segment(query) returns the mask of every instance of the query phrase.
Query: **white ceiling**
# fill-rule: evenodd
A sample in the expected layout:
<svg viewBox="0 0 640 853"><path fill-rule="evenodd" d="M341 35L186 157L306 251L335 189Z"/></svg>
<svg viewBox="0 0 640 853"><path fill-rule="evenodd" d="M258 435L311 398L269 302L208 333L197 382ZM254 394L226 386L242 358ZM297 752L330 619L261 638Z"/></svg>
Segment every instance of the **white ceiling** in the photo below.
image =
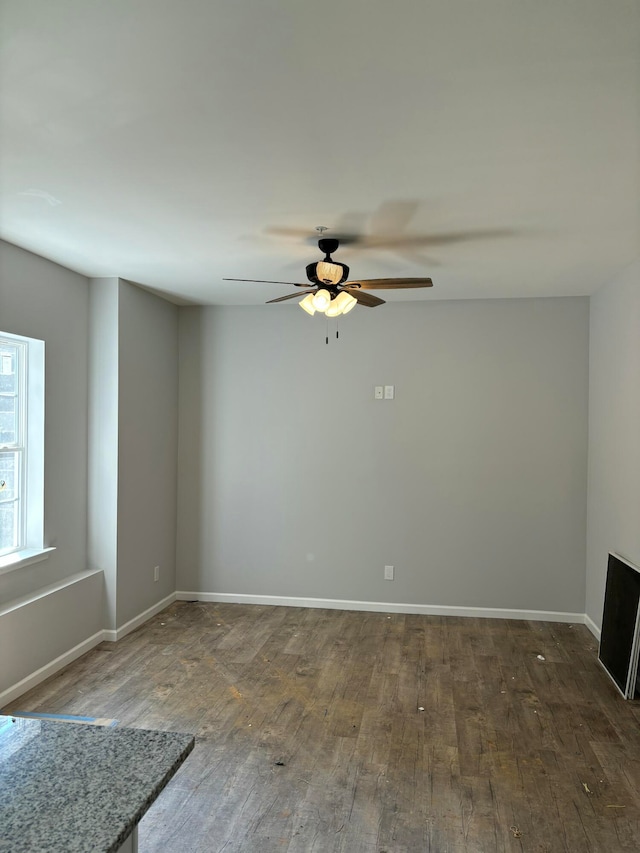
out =
<svg viewBox="0 0 640 853"><path fill-rule="evenodd" d="M389 300L589 294L640 256L640 4L633 0L324 0L0 0L0 236L89 276L119 276L183 299L214 304L254 304L290 292L283 286L222 282L224 276L304 281L304 266L320 255L306 240L269 233L269 229L292 227L312 236L315 225L373 235L434 238L410 252L342 247L337 255L357 277L432 276L434 289L390 294Z"/></svg>

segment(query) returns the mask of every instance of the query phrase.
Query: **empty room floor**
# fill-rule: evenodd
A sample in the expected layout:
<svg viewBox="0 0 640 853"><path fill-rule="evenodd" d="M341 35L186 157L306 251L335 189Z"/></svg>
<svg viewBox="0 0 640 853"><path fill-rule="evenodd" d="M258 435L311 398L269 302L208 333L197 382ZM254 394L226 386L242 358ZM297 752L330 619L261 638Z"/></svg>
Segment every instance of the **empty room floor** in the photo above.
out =
<svg viewBox="0 0 640 853"><path fill-rule="evenodd" d="M640 702L624 702L598 663L596 641L583 625L244 605L177 602L116 644L105 642L4 709L116 718L121 726L190 732L198 738L193 753L140 823L140 853L237 853L241 851L339 853L492 853L502 851L615 853L640 850Z"/></svg>

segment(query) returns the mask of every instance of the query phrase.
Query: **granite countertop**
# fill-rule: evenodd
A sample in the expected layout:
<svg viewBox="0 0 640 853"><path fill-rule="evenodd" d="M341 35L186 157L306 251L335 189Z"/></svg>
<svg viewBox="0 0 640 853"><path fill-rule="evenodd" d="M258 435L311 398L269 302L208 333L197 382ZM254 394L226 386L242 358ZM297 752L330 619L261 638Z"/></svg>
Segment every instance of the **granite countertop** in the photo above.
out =
<svg viewBox="0 0 640 853"><path fill-rule="evenodd" d="M122 844L192 750L195 740L193 735L117 727L112 728L0 716L0 852L10 853L115 853Z"/></svg>

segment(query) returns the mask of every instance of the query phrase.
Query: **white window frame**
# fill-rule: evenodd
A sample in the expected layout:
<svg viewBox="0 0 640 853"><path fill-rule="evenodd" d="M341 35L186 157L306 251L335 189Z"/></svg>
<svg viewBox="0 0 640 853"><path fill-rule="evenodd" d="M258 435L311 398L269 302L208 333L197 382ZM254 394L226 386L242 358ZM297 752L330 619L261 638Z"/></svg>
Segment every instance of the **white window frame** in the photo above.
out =
<svg viewBox="0 0 640 853"><path fill-rule="evenodd" d="M46 559L51 551L56 549L44 547L44 427L45 417L44 380L45 376L44 341L0 331L0 339L12 345L18 345L20 353L19 411L20 433L16 445L1 446L12 451L18 450L22 456L20 476L20 540L17 548L0 556L0 574Z"/></svg>
<svg viewBox="0 0 640 853"><path fill-rule="evenodd" d="M4 335L0 335L0 346L5 345L15 348L16 352L14 373L16 377L17 390L15 395L17 399L16 414L16 429L15 442L8 444L0 444L0 454L12 454L18 461L15 476L14 496L9 500L4 497L4 493L0 491L0 504L13 503L17 511L14 521L14 534L18 544L9 551L0 552L0 558L11 554L24 548L26 541L26 523L27 511L26 500L27 496L26 489L26 450L27 400L26 396L27 382L27 346L24 342ZM0 396L5 396L4 392L0 392Z"/></svg>

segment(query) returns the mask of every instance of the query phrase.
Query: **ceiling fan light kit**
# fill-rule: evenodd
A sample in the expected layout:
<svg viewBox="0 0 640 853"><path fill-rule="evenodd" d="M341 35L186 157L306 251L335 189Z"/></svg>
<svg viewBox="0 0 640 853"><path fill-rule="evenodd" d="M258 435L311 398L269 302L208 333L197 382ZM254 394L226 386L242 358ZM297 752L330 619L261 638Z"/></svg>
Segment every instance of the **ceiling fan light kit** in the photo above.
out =
<svg viewBox="0 0 640 853"><path fill-rule="evenodd" d="M316 312L323 313L328 317L336 317L342 314L347 314L357 304L357 300L346 291L342 291L335 295L323 288L314 293L309 293L298 303L303 310L312 317Z"/></svg>

